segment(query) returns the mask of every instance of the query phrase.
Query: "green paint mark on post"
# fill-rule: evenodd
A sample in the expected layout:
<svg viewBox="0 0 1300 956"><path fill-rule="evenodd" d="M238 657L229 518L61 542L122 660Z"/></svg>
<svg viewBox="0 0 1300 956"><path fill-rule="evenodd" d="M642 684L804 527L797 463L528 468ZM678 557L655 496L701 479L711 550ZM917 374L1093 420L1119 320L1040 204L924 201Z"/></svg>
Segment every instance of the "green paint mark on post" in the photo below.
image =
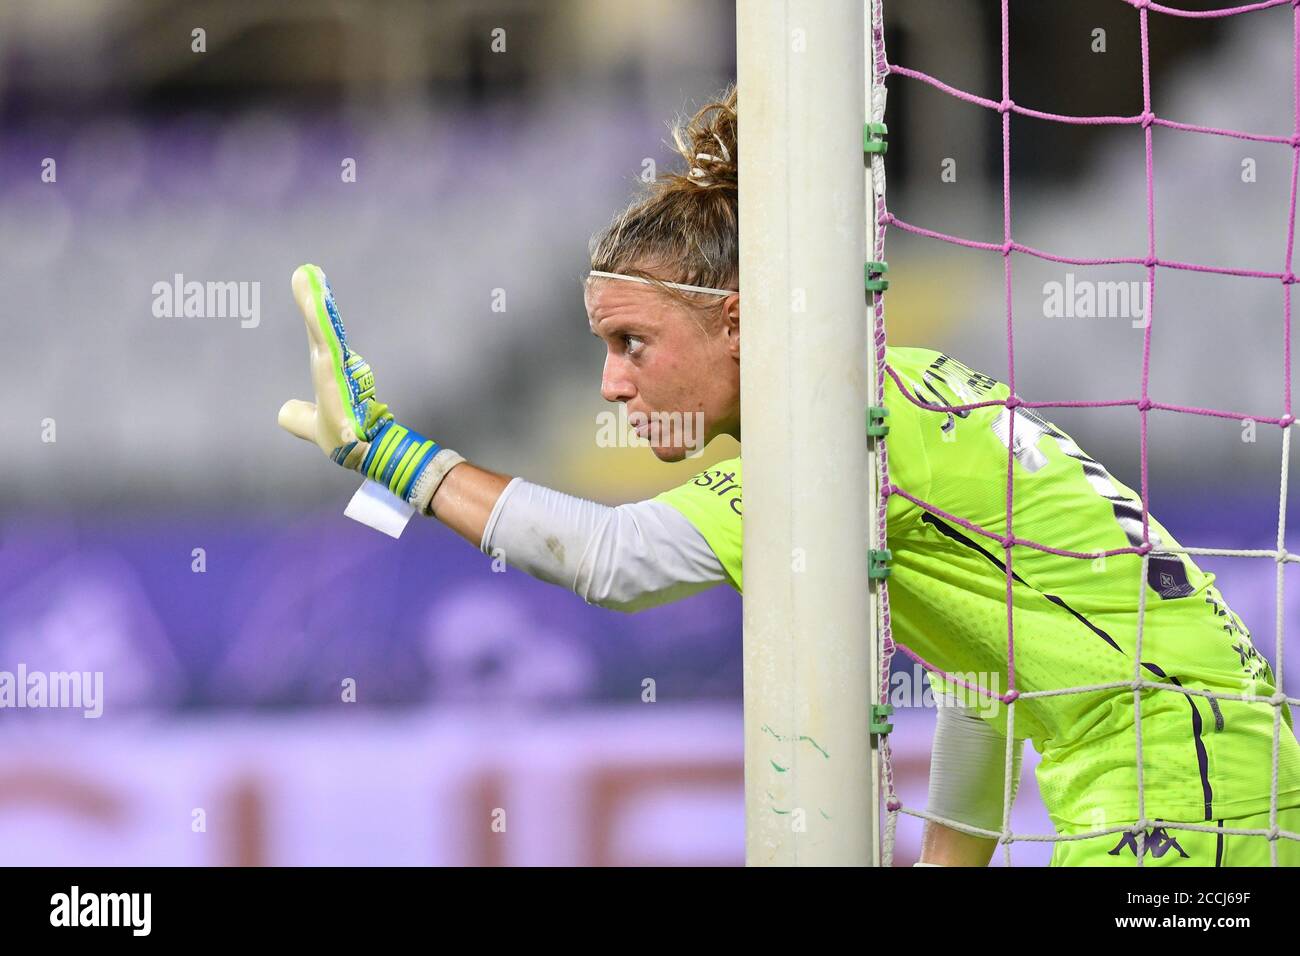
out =
<svg viewBox="0 0 1300 956"><path fill-rule="evenodd" d="M784 742L791 740L800 741L807 741L827 759L829 759L829 754L809 736L803 735L796 737L791 737L779 735L766 724L760 729L778 740Z"/></svg>
<svg viewBox="0 0 1300 956"><path fill-rule="evenodd" d="M829 759L829 754L814 741L811 737L804 736L797 738L802 741L807 741L823 755L827 759Z"/></svg>

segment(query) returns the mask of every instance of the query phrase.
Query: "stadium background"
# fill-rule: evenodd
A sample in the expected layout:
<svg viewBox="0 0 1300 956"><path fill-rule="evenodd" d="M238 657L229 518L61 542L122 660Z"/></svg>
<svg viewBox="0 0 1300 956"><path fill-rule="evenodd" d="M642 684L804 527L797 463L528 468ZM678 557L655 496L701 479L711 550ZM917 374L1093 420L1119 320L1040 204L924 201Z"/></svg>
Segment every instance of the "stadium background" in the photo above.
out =
<svg viewBox="0 0 1300 956"><path fill-rule="evenodd" d="M341 516L356 481L274 425L283 399L310 396L302 329L287 286L293 267L312 260L328 271L354 342L378 370L381 396L406 420L487 467L610 503L645 498L738 451L721 440L695 461L664 467L646 449L597 447L602 346L588 335L580 290L588 237L624 205L648 164L673 164L667 126L736 76L733 0L203 3L18 0L0 7L0 321L7 362L0 441L7 457L0 508L0 669L103 671L106 713L0 710L0 863L738 863L743 860L740 599L725 588L633 617L599 609L513 570L504 573L435 522L419 522L395 543ZM1275 282L1159 272L1150 393L1164 401L1272 415L1282 414L1281 289ZM1071 127L1012 119L1013 223L1018 241L1068 255L1143 255L1145 240L1141 129ZM1156 230L1162 257L1275 270L1283 257L1290 169L1288 148L1156 129ZM1188 546L1268 549L1275 545L1281 436L1267 425L1248 443L1237 421L1157 412L1150 415L1150 508ZM1154 110L1180 121L1284 134L1293 128L1288 9L1221 21L1151 20ZM889 205L900 218L945 233L1001 241L999 118L897 76L890 79ZM1137 13L1117 0L1011 1L1011 83L1016 102L1055 113L1139 113ZM1141 281L1141 267L1070 267L1015 257L1017 384L1029 400L1136 397L1143 333L1127 318L1048 318L1042 286L1066 278ZM1000 379L1007 373L998 257L890 231L890 341L941 349ZM997 97L997 6L985 0L909 0L885 4L890 59L976 93ZM1138 487L1138 414L1130 407L1045 412L1130 487ZM153 285L184 279L260 283L260 318L155 318ZM1274 662L1274 569L1270 561L1203 559L1269 659ZM913 705L895 715L899 788L910 805L923 805L933 711ZM1015 831L1051 832L1036 795L1029 747ZM915 860L920 827L903 822L896 862ZM911 662L898 658L898 686L919 704ZM1016 864L1043 863L1046 847L1016 845ZM357 703L340 702L341 679L356 679ZM44 158L57 160L57 182L41 182ZM193 28L206 30L206 53L191 52ZM356 159L356 182L341 181L342 159ZM506 833L490 830L494 809L507 811ZM1300 601L1291 569L1287 621Z"/></svg>

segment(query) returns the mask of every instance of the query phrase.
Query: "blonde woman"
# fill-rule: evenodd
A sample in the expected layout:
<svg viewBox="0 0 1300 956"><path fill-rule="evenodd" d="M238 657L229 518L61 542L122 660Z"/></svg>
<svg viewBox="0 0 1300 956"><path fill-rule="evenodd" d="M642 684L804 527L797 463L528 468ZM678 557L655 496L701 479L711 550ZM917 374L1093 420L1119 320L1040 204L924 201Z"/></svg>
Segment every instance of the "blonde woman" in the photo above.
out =
<svg viewBox="0 0 1300 956"><path fill-rule="evenodd" d="M1141 704L1145 817L1139 818L1133 693L1128 687L1024 700L1016 705L1016 736L1031 738L1042 757L1036 772L1042 799L1062 835L1122 826L1113 833L1055 845L1053 865L1136 865L1140 851L1145 865L1268 865L1268 839L1169 827L1173 821L1217 828L1270 829L1273 706L1267 702L1215 699L1182 690L1272 696L1273 673L1212 581L1188 556L1158 551L1178 542L1151 517L1142 667L1145 677L1176 689L1145 691ZM1023 407L988 406L953 413L945 407L1009 397L1008 387L935 350L887 348L890 485L887 518L893 570L888 586L895 638L947 673L995 674L1007 690L1007 592L1002 544L946 517L1004 536L1008 417L1016 414L1015 533L1059 550L1091 552L1143 545L1141 500L1060 430ZM742 459L727 461L652 499L609 507L486 469L399 423L376 397L370 367L349 346L332 294L319 268L304 265L292 280L308 331L317 404L291 400L280 410L280 423L345 466L373 477L489 554L499 549L512 565L603 607L632 611L679 599L724 582L742 589ZM692 417L704 444L724 433L741 440L737 95L731 87L673 132L686 166L656 182L592 240L584 300L591 330L607 347L600 388L606 401L622 403L663 462L686 458L688 430L652 428L650 423ZM1101 570L1091 561L1021 547L1012 570L1018 692L1132 681L1142 559L1137 553L1112 556ZM941 699L932 754L929 809L941 817L996 832L1002 829L1006 706L961 706L952 687L935 678ZM936 865L986 865L997 841L927 822L921 862ZM1300 750L1284 703L1278 782L1280 829L1300 832ZM1278 862L1300 865L1299 844L1282 839Z"/></svg>

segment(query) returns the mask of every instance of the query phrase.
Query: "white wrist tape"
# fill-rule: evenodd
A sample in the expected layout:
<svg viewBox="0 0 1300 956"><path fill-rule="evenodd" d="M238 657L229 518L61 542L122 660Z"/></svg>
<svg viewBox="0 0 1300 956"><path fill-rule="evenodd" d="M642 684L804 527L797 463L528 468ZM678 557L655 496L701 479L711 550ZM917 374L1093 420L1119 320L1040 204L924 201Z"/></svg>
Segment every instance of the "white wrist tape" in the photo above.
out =
<svg viewBox="0 0 1300 956"><path fill-rule="evenodd" d="M430 514L429 508L434 495L442 481L453 467L465 461L464 457L452 449L443 447L434 456L417 479L410 493L410 502L420 514Z"/></svg>
<svg viewBox="0 0 1300 956"><path fill-rule="evenodd" d="M345 516L398 539L415 513L430 514L429 507L436 490L451 468L466 460L453 450L444 448L437 452L417 479L409 502L397 496L385 485L367 477L345 509Z"/></svg>

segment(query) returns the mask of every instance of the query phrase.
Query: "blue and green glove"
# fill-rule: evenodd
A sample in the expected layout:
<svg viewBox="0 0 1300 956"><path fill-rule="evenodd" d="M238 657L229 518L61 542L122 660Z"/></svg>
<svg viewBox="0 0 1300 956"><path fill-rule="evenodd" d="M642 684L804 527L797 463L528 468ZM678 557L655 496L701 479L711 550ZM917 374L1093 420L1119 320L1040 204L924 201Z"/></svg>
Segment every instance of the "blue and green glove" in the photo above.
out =
<svg viewBox="0 0 1300 956"><path fill-rule="evenodd" d="M315 404L295 399L284 403L279 412L278 423L293 435L316 444L338 464L361 473L387 487L394 494L425 514L439 484L451 468L464 461L463 457L397 422L386 405L375 398L374 376L367 362L349 347L331 288L322 270L309 263L294 270L291 287L307 326Z"/></svg>

